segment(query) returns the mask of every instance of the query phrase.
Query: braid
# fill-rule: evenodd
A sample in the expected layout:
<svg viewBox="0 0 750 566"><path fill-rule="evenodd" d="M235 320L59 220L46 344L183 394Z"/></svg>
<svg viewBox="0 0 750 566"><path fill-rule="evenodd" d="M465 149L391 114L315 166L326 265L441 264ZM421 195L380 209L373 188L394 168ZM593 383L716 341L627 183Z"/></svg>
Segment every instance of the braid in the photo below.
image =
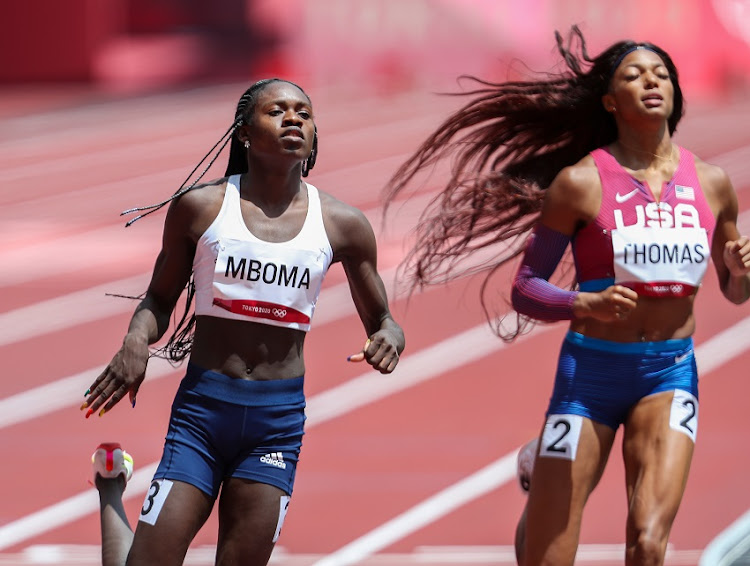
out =
<svg viewBox="0 0 750 566"><path fill-rule="evenodd" d="M312 170L315 164L317 157L318 147L318 143L317 128L315 128L312 149L309 157L303 162L302 169L302 177L307 177L310 170Z"/></svg>
<svg viewBox="0 0 750 566"><path fill-rule="evenodd" d="M142 212L126 222L126 228L140 219L159 210L177 198L195 188L223 151L227 144L231 145L225 176L247 173L248 169L246 152L236 133L241 126L248 124L260 93L267 85L277 82L286 82L296 87L310 99L303 89L294 83L278 78L269 78L258 81L245 91L238 101L233 123L221 137L208 151L190 173L177 190L168 198L156 204L128 209L122 212L120 216L138 212ZM183 361L190 353L195 329L196 317L192 307L196 291L193 273L186 286L186 296L184 312L164 346L154 350L150 356L164 358L174 365ZM317 129L314 136L311 154L303 163L302 176L306 176L313 167L317 156ZM197 170L208 158L208 163L193 182L187 184ZM127 297L135 299L144 297L145 293L138 297Z"/></svg>
<svg viewBox="0 0 750 566"><path fill-rule="evenodd" d="M192 273L186 288L186 297L184 310L179 322L174 325L174 330L163 347L157 349L149 355L165 359L173 365L176 365L183 361L190 353L192 346L196 320L195 312L191 308L196 292L194 279L194 275Z"/></svg>
<svg viewBox="0 0 750 566"><path fill-rule="evenodd" d="M120 214L121 216L136 212L147 211L142 214L140 214L126 222L125 226L128 227L138 220L150 214L159 210L173 200L193 189L216 160L226 145L233 136L235 130L241 125L236 120L233 124L204 156L194 168L173 195L161 202L153 205L132 208L124 211ZM185 186L195 172L206 160L209 156L220 144L219 149L199 175L190 185Z"/></svg>

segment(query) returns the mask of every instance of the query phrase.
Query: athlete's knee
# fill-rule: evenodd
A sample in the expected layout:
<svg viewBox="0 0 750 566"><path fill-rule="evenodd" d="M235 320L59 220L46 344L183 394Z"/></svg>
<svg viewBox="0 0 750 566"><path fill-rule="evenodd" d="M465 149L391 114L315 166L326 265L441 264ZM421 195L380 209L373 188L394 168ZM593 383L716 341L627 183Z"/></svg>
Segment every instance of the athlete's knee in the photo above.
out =
<svg viewBox="0 0 750 566"><path fill-rule="evenodd" d="M627 559L626 563L629 565L650 566L662 565L668 541L669 529L661 525L653 523L647 527L636 528L628 544L627 553Z"/></svg>

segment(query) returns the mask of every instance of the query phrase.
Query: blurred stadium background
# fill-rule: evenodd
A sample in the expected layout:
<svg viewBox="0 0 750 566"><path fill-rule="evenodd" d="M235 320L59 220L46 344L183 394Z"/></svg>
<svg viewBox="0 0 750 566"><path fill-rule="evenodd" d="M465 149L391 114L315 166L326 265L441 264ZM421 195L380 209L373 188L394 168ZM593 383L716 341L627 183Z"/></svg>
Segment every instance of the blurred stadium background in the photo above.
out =
<svg viewBox="0 0 750 566"><path fill-rule="evenodd" d="M131 94L189 85L248 80L265 75L293 76L312 89L325 84L358 85L388 91L449 85L460 72L500 78L509 60L518 56L534 70L547 70L553 49L552 32L578 23L587 35L592 53L621 38L649 39L665 46L678 64L686 89L692 98L747 95L750 68L750 9L746 0L632 0L620 3L592 0L285 0L215 0L209 3L199 0L2 0L4 27L0 43L0 81L6 88L48 84L50 97L76 85L109 94Z"/></svg>
<svg viewBox="0 0 750 566"><path fill-rule="evenodd" d="M677 141L726 166L747 212L750 179L750 0L211 0L0 0L0 177L4 184L0 197L0 355L8 372L0 382L0 565L97 563L96 496L85 486L86 458L99 440L119 439L144 464L156 461L178 371L158 370L167 380L148 379L138 420L122 409L95 423L83 422L75 407L94 370L107 362L129 318L128 307L99 304L104 291L139 292L155 255L161 226L157 219L123 234L118 211L168 195L228 125L238 96L256 79L275 75L301 84L314 101L323 149L311 182L366 211L382 237L381 260L390 285L418 210L405 205L390 232L379 227L379 192L395 168L459 101L434 94L459 90L458 75L471 74L495 81L550 70L555 60L553 31L580 25L592 54L620 39L650 40L668 50L679 68L688 114ZM332 274L328 302L333 313L309 339L311 418L295 498L274 564L510 564L513 525L523 502L513 483L514 450L535 432L546 399L561 327L507 348L486 335L474 281L416 299L409 309L394 291L394 312L404 321L413 362L402 371L406 392L367 391L370 401L342 391L343 409L323 396L350 380L359 384L359 369L332 364L347 355L356 318L345 298L338 300L340 274ZM748 564L745 509L750 508L750 495L745 489L748 460L742 413L748 355L743 341L726 354L727 328L744 340L747 310L705 302L698 341L705 344L705 372L730 362L727 399L709 381L702 398L702 428L693 471L666 563L708 566ZM589 564L621 564L624 497L616 454L592 504L578 562ZM211 564L216 522L209 523L197 540L188 563ZM130 487L131 518L137 513L145 487ZM453 345L437 370L431 345ZM453 309L445 325L432 322L436 312ZM442 452L459 444L461 459L447 460ZM529 368L529 361L542 347L550 356ZM364 406L353 422L345 412ZM719 294L707 283L712 302Z"/></svg>

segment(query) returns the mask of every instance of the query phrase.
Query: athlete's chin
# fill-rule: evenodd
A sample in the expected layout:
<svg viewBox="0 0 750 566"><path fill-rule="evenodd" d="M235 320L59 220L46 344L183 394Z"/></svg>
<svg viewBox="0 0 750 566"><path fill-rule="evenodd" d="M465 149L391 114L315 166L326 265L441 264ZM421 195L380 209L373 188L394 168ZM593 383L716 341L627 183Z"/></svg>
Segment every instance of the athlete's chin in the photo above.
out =
<svg viewBox="0 0 750 566"><path fill-rule="evenodd" d="M308 145L305 139L297 136L285 136L280 138L282 147L288 150L296 150L304 148Z"/></svg>
<svg viewBox="0 0 750 566"><path fill-rule="evenodd" d="M667 120L671 117L672 113L672 108L662 103L657 105L648 105L643 108L643 114L650 118L655 118L660 119Z"/></svg>
<svg viewBox="0 0 750 566"><path fill-rule="evenodd" d="M310 149L303 146L296 147L283 147L280 152L284 156L288 158L303 161L309 157L310 153Z"/></svg>

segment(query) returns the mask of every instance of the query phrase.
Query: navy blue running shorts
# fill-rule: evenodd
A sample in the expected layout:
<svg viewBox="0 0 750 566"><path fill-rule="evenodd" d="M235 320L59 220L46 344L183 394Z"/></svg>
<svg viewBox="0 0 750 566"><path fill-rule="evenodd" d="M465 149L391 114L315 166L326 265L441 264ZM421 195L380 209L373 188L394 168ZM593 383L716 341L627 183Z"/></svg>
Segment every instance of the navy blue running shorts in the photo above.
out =
<svg viewBox="0 0 750 566"><path fill-rule="evenodd" d="M608 426L616 430L625 420L630 409L644 397L664 391L683 390L698 398L698 374L694 355L692 338L676 339L654 342L622 343L592 338L573 332L568 332L561 348L554 388L546 415L565 414L580 415Z"/></svg>
<svg viewBox="0 0 750 566"><path fill-rule="evenodd" d="M304 377L263 381L236 379L188 363L187 373L181 382L173 404L162 458L153 479L169 479L189 483L215 499L223 479L230 477L242 478L272 485L291 495L304 431L305 414Z"/></svg>

